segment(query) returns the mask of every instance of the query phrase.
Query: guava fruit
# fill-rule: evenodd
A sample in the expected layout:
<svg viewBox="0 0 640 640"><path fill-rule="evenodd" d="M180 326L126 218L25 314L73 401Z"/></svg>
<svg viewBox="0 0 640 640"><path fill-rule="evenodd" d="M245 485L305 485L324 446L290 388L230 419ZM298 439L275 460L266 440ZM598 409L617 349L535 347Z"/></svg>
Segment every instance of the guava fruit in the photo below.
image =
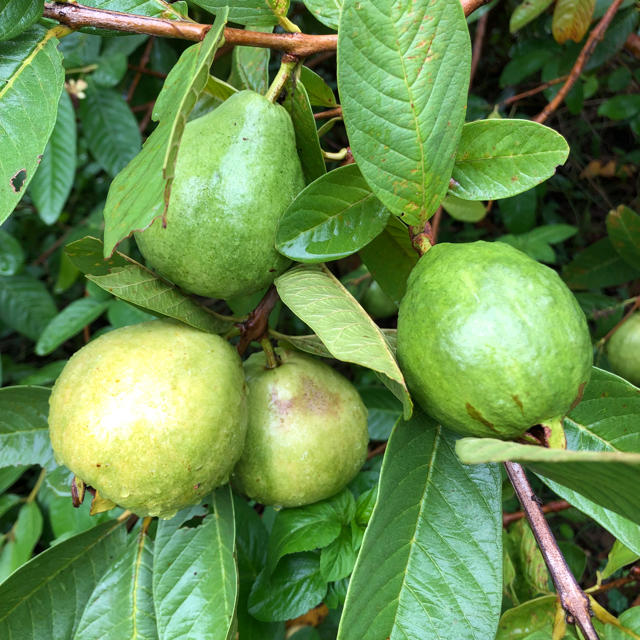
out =
<svg viewBox="0 0 640 640"><path fill-rule="evenodd" d="M636 312L616 331L610 339L607 346L607 354L611 368L614 372L627 380L636 386L640 386L640 313Z"/></svg>
<svg viewBox="0 0 640 640"><path fill-rule="evenodd" d="M357 391L349 381L325 363L295 351L276 349L282 363L275 369L267 369L264 353L253 354L244 362L248 389L249 420L245 448L233 474L232 484L248 496L263 504L285 507L303 506L329 497L341 490L353 479L366 459L368 438L367 411Z"/></svg>
<svg viewBox="0 0 640 640"><path fill-rule="evenodd" d="M154 320L109 332L89 343L71 357L54 386L50 399L49 427L52 446L57 460L105 498L142 516L171 517L179 509L198 502L215 487L225 483L242 451L246 430L246 391L240 357L224 339L172 321Z"/></svg>
<svg viewBox="0 0 640 640"><path fill-rule="evenodd" d="M208 297L225 298L249 294L268 286L291 262L274 248L279 217L305 184L296 148L295 135L290 117L283 107L252 91L240 91L214 110L186 124L177 159L170 203L166 215L166 229L159 218L147 229L135 235L138 247L150 266L187 291Z"/></svg>
<svg viewBox="0 0 640 640"><path fill-rule="evenodd" d="M397 312L398 308L391 298L386 294L375 280L372 280L370 285L367 289L362 298L362 305L373 318L378 318L383 319L392 316Z"/></svg>
<svg viewBox="0 0 640 640"><path fill-rule="evenodd" d="M463 244L436 244L420 259L410 275L406 293L400 304L397 333L399 362L411 391L423 409L447 427L463 435L509 439L518 437L533 425L557 421L578 400L590 376L592 361L592 348L586 319L573 295L555 272L507 244L480 242Z"/></svg>

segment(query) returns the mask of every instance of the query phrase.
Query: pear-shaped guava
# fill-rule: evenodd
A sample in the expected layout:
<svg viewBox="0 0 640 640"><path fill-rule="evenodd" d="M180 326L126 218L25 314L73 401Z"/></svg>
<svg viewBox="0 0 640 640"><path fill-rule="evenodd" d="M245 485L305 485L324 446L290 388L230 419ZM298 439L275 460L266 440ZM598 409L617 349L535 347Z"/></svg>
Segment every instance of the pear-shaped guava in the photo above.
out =
<svg viewBox="0 0 640 640"><path fill-rule="evenodd" d="M511 438L519 436L533 425L550 422L564 415L579 398L590 376L592 361L592 348L586 319L575 298L556 272L506 244L479 242L463 244L436 244L421 258L411 273L406 293L400 305L398 324L398 358L410 388L421 406L444 425L461 434L483 437Z"/></svg>
<svg viewBox="0 0 640 640"><path fill-rule="evenodd" d="M140 251L154 269L189 292L209 297L226 298L249 294L268 286L291 262L275 250L275 235L280 216L304 185L291 119L283 107L252 91L243 91L233 95L213 111L186 124L177 159L170 203L166 216L166 229L160 219L135 236Z"/></svg>
<svg viewBox="0 0 640 640"><path fill-rule="evenodd" d="M325 363L295 351L276 349L282 364L276 368L267 370L264 353L253 354L245 363L248 391L249 423L244 451L234 471L232 482L243 493L263 504L290 507L305 505L330 497L341 490L353 479L366 459L368 438L367 411L357 391L349 381Z"/></svg>
<svg viewBox="0 0 640 640"><path fill-rule="evenodd" d="M640 313L636 312L616 331L610 339L607 346L607 355L612 370L617 374L626 379L636 386L640 386Z"/></svg>
<svg viewBox="0 0 640 640"><path fill-rule="evenodd" d="M240 357L224 339L172 321L155 320L114 330L89 343L72 356L55 384L50 399L49 427L52 446L57 460L105 498L142 516L171 517L179 509L198 502L215 487L225 483L242 451L247 423L246 391Z"/></svg>

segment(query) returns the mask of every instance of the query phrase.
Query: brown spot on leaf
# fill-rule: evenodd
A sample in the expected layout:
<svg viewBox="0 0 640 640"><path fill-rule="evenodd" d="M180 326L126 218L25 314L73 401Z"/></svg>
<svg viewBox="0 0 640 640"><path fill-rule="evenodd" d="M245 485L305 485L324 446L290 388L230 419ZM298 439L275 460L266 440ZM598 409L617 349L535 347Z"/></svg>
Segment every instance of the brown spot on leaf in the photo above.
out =
<svg viewBox="0 0 640 640"><path fill-rule="evenodd" d="M10 184L12 189L15 193L19 193L24 185L27 177L27 172L25 168L21 169L12 176L10 180Z"/></svg>

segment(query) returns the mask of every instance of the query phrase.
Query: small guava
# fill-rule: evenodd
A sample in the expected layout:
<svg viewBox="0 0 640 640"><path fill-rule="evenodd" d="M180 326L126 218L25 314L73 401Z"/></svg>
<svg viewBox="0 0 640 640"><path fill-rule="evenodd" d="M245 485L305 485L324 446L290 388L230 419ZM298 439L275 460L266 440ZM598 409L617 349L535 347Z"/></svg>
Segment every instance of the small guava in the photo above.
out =
<svg viewBox="0 0 640 640"><path fill-rule="evenodd" d="M232 482L243 493L263 504L285 507L302 506L330 497L344 488L356 475L366 459L368 442L367 411L355 387L345 378L325 363L295 351L276 349L282 363L275 369L267 369L264 353L253 354L245 363L248 391L249 423L244 451L234 471Z"/></svg>
<svg viewBox="0 0 640 640"><path fill-rule="evenodd" d="M242 91L235 94L214 110L188 123L185 128L177 158L170 202L166 215L166 227L159 218L148 229L135 234L137 245L150 266L185 290L204 296L224 299L253 293L269 286L291 262L275 250L276 229L281 215L305 184L291 119L285 108L252 91Z"/></svg>
<svg viewBox="0 0 640 640"><path fill-rule="evenodd" d="M51 442L57 462L65 465L80 479L97 490L101 497L143 516L172 517L180 508L197 503L214 488L225 483L242 451L247 424L246 391L240 358L228 342L221 338L170 320L154 320L109 332L86 345L72 356L55 383L50 399L49 425Z"/></svg>
<svg viewBox="0 0 640 640"><path fill-rule="evenodd" d="M362 299L362 305L373 318L385 319L394 315L397 313L398 307L388 295L384 291L380 286L377 281L372 280L370 285L365 292Z"/></svg>
<svg viewBox="0 0 640 640"><path fill-rule="evenodd" d="M636 312L615 332L609 341L607 347L607 356L613 372L624 378L636 386L640 386L640 313Z"/></svg>
<svg viewBox="0 0 640 640"><path fill-rule="evenodd" d="M420 259L410 276L406 293L400 305L398 323L398 358L410 389L423 409L447 427L463 435L509 439L517 437L536 424L557 422L580 398L591 372L592 347L586 319L574 296L555 272L505 243L479 242L463 244L436 244Z"/></svg>

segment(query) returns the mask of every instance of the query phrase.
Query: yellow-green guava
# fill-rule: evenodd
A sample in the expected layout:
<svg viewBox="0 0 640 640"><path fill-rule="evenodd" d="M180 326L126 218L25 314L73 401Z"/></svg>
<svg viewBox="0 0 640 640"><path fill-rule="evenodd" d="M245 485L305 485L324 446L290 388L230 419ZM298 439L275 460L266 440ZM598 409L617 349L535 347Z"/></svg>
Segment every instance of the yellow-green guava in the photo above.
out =
<svg viewBox="0 0 640 640"><path fill-rule="evenodd" d="M349 381L325 363L295 351L277 349L281 363L277 368L267 369L264 353L254 354L244 363L248 389L249 423L244 451L234 471L232 482L243 493L263 504L285 507L302 506L330 497L344 488L355 476L366 459L368 439L367 411L357 391Z"/></svg>
<svg viewBox="0 0 640 640"><path fill-rule="evenodd" d="M291 262L275 250L275 235L280 216L304 185L304 181L291 119L283 107L252 91L240 91L214 110L186 124L179 151L165 228L159 218L147 229L135 235L138 247L150 266L187 291L208 297L227 298L249 294L267 287Z"/></svg>
<svg viewBox="0 0 640 640"><path fill-rule="evenodd" d="M172 321L156 320L114 330L89 343L72 356L56 382L50 398L49 430L56 459L105 498L142 516L171 517L181 508L198 502L214 488L225 483L242 451L247 425L246 390L241 362L235 350L224 339Z"/></svg>
<svg viewBox="0 0 640 640"><path fill-rule="evenodd" d="M640 386L640 313L636 312L615 332L609 341L607 347L607 355L612 370L617 374L626 379L636 386Z"/></svg>
<svg viewBox="0 0 640 640"><path fill-rule="evenodd" d="M579 398L590 376L592 361L592 347L586 319L575 298L556 272L506 244L479 242L463 244L437 244L422 257L412 271L399 311L397 339L399 362L412 393L423 408L445 426L463 435L509 439L520 436L533 425L551 422L563 416Z"/></svg>

